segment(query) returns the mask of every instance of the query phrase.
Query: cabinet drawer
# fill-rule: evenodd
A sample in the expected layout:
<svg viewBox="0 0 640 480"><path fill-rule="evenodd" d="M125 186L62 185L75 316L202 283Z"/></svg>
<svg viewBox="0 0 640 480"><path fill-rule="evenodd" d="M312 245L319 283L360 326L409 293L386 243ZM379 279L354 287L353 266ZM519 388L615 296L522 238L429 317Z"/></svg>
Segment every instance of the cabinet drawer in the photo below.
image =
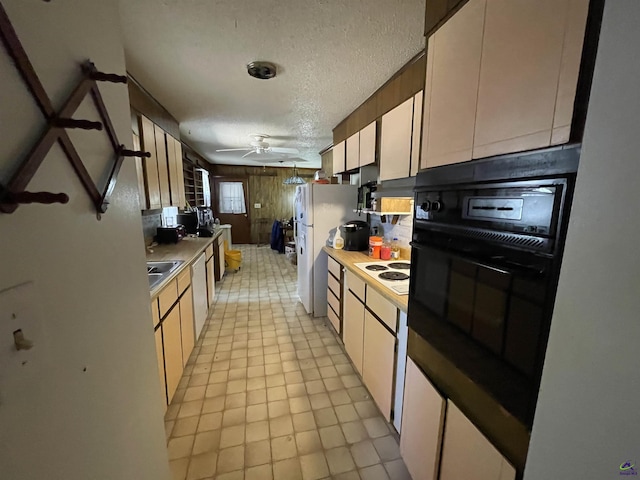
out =
<svg viewBox="0 0 640 480"><path fill-rule="evenodd" d="M388 326L393 332L397 332L397 315L398 309L392 303L385 299L382 295L372 288L369 288L366 301L366 306Z"/></svg>
<svg viewBox="0 0 640 480"><path fill-rule="evenodd" d="M333 308L335 312L339 312L341 311L340 306L340 301L333 293L329 288L327 291L327 300L329 305Z"/></svg>
<svg viewBox="0 0 640 480"><path fill-rule="evenodd" d="M152 301L151 305L152 313L153 327L157 326L160 322L160 317L158 303L158 299L154 298Z"/></svg>
<svg viewBox="0 0 640 480"><path fill-rule="evenodd" d="M191 283L191 270L189 266L188 266L177 276L178 295L180 295L188 288Z"/></svg>
<svg viewBox="0 0 640 480"><path fill-rule="evenodd" d="M366 286L365 282L358 277L353 273L347 269L346 274L346 285L361 301L365 302L365 296Z"/></svg>
<svg viewBox="0 0 640 480"><path fill-rule="evenodd" d="M334 311L331 305L332 304L329 304L329 308L327 310L327 315L336 332L340 335L340 319L338 315Z"/></svg>
<svg viewBox="0 0 640 480"><path fill-rule="evenodd" d="M332 274L328 274L328 285L330 289L336 296L339 300L341 297L341 287L340 283Z"/></svg>
<svg viewBox="0 0 640 480"><path fill-rule="evenodd" d="M339 281L341 277L341 272L342 268L341 264L329 256L328 259L328 269Z"/></svg>
<svg viewBox="0 0 640 480"><path fill-rule="evenodd" d="M208 260L209 259L213 256L214 249L213 244L210 244L205 250L206 259Z"/></svg>
<svg viewBox="0 0 640 480"><path fill-rule="evenodd" d="M164 317L171 307L177 300L178 296L178 288L177 279L174 279L162 290L158 296L159 304L159 308L160 318Z"/></svg>

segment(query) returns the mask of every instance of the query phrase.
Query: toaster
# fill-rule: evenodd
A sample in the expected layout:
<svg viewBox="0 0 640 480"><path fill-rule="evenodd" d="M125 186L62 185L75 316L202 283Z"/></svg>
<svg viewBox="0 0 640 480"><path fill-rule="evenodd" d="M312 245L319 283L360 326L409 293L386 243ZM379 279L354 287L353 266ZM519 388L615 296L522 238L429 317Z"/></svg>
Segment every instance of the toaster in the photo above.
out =
<svg viewBox="0 0 640 480"><path fill-rule="evenodd" d="M157 227L156 240L159 244L176 243L186 236L186 228L182 225L178 225L173 227Z"/></svg>

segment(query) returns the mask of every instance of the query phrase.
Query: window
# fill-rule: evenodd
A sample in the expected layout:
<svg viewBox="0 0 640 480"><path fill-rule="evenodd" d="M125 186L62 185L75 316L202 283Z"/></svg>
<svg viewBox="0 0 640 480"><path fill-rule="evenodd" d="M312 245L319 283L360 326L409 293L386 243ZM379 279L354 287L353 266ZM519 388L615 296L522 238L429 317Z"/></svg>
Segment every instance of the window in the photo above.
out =
<svg viewBox="0 0 640 480"><path fill-rule="evenodd" d="M219 213L236 214L246 214L246 209L243 186L243 182L219 182Z"/></svg>

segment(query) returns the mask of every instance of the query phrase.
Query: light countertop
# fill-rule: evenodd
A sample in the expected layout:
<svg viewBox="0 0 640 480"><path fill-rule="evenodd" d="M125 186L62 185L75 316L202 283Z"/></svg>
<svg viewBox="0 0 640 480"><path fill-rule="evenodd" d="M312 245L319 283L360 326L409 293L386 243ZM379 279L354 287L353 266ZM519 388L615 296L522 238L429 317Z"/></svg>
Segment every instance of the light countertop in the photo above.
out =
<svg viewBox="0 0 640 480"><path fill-rule="evenodd" d="M374 280L353 264L357 263L375 261L364 252L337 250L326 246L322 248L328 255L348 269L367 284L368 288L372 288L375 290L401 310L407 313L408 307L408 295L398 295Z"/></svg>
<svg viewBox="0 0 640 480"><path fill-rule="evenodd" d="M210 245L218 237L223 233L223 229L217 229L212 237L191 237L187 236L176 244L161 244L152 248L153 254L147 250L146 261L161 261L182 260L185 262L170 275L157 285L150 291L150 296L154 298L162 289L165 286L182 271L189 266L192 261Z"/></svg>

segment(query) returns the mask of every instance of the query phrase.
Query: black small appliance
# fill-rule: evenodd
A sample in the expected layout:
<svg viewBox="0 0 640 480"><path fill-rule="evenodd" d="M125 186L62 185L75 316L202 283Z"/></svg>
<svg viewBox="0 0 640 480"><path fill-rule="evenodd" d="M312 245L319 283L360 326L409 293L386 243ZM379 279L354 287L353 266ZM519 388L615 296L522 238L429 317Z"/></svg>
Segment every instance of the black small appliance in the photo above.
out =
<svg viewBox="0 0 640 480"><path fill-rule="evenodd" d="M361 211L365 209L372 209L372 193L376 191L377 187L377 183L374 181L365 184L358 188L358 210Z"/></svg>
<svg viewBox="0 0 640 480"><path fill-rule="evenodd" d="M191 234L197 234L199 225L198 213L194 211L195 212L188 212L177 215L177 222L185 227L186 233Z"/></svg>
<svg viewBox="0 0 640 480"><path fill-rule="evenodd" d="M161 244L176 243L186 236L186 231L184 225L179 225L172 227L157 227L156 241Z"/></svg>
<svg viewBox="0 0 640 480"><path fill-rule="evenodd" d="M356 220L355 221L351 221L344 224L340 227L342 236L344 240L344 250L351 251L364 251L368 250L369 244L370 227L367 222Z"/></svg>

